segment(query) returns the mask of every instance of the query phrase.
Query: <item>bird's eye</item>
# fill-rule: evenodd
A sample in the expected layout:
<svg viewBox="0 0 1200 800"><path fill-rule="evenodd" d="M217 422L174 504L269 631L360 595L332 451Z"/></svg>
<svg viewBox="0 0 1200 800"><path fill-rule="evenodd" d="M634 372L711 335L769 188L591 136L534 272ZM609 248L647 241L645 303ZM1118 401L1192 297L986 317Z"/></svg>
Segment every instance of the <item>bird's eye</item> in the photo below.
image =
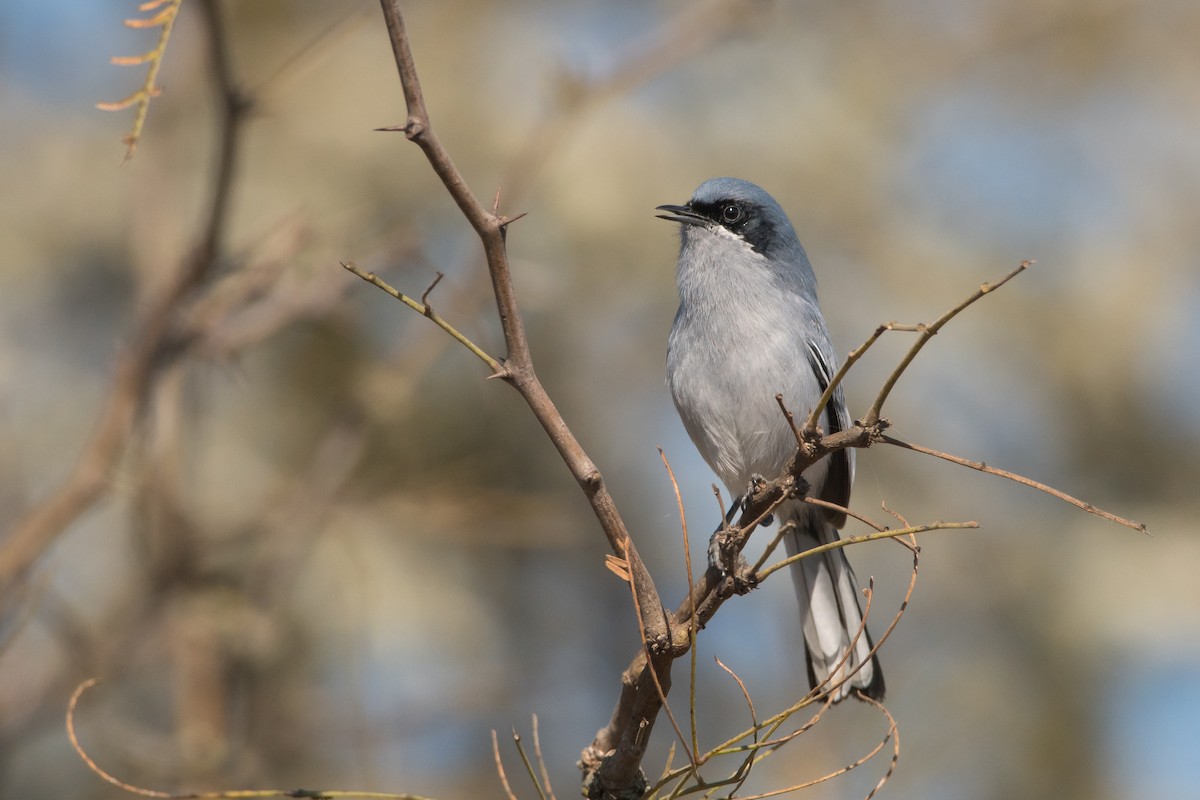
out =
<svg viewBox="0 0 1200 800"><path fill-rule="evenodd" d="M722 207L721 212L722 222L726 224L733 224L738 222L743 218L744 214L742 207L737 204L727 204Z"/></svg>

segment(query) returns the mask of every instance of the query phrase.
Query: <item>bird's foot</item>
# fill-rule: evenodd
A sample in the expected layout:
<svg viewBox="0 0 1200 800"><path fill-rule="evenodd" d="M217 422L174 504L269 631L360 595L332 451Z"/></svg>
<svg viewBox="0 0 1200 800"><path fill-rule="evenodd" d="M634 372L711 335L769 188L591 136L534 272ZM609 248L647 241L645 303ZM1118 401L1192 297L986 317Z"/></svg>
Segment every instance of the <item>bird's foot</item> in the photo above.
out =
<svg viewBox="0 0 1200 800"><path fill-rule="evenodd" d="M744 534L740 529L723 526L711 536L708 551L708 568L715 571L723 581L728 582L728 590L734 594L746 594L758 583L749 564L739 549L744 539Z"/></svg>
<svg viewBox="0 0 1200 800"><path fill-rule="evenodd" d="M762 492L768 482L760 473L754 473L751 477L743 498L752 497L757 493ZM774 520L772 514L768 514L761 519L759 524L763 526L768 526L772 524Z"/></svg>

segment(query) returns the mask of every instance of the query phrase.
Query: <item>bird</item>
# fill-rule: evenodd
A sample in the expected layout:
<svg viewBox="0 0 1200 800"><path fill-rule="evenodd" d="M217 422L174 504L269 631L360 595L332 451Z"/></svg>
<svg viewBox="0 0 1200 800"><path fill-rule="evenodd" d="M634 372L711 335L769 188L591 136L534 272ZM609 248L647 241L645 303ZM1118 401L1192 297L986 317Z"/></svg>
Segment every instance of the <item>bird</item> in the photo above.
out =
<svg viewBox="0 0 1200 800"><path fill-rule="evenodd" d="M699 453L739 503L753 481L778 477L797 450L796 438L777 401L778 394L790 408L810 414L834 376L838 364L818 302L815 272L787 214L769 192L746 180L721 176L703 182L684 205L659 205L657 217L679 224L680 244L676 272L680 303L667 342L667 384L680 418ZM835 548L791 565L800 610L809 684L837 702L858 693L879 701L886 691L883 675L863 623L858 584L843 548ZM837 540L846 513L790 499L775 512L779 525L792 524L784 542L790 555ZM810 495L846 508L854 473L853 449L836 450L803 471ZM839 384L820 419L826 435L849 428L851 419Z"/></svg>

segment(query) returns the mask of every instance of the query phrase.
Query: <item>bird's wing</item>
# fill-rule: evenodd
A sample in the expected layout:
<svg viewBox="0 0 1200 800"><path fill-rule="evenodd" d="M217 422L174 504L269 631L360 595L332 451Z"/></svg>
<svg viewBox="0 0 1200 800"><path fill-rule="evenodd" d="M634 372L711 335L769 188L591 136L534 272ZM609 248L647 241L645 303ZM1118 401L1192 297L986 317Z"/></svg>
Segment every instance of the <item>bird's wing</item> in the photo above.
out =
<svg viewBox="0 0 1200 800"><path fill-rule="evenodd" d="M827 476L820 492L820 499L845 507L849 502L854 469L853 451L847 447L830 454ZM823 348L816 342L808 340L806 349L809 363L813 370L822 393L826 390L834 374L832 355L822 352L830 347ZM848 429L850 425L849 414L840 383L835 389L826 408L824 416L827 435ZM839 528L845 524L845 514L831 512L830 520Z"/></svg>

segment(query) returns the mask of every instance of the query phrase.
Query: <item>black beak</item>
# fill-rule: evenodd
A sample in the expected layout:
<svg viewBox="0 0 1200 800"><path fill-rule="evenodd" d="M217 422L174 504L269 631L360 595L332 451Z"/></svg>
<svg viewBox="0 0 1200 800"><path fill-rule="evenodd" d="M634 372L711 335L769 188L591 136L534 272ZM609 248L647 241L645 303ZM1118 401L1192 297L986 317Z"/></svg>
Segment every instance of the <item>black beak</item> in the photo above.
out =
<svg viewBox="0 0 1200 800"><path fill-rule="evenodd" d="M707 219L693 210L690 206L684 205L659 205L656 210L668 213L657 214L656 217L665 220L687 225L701 225L706 223Z"/></svg>

